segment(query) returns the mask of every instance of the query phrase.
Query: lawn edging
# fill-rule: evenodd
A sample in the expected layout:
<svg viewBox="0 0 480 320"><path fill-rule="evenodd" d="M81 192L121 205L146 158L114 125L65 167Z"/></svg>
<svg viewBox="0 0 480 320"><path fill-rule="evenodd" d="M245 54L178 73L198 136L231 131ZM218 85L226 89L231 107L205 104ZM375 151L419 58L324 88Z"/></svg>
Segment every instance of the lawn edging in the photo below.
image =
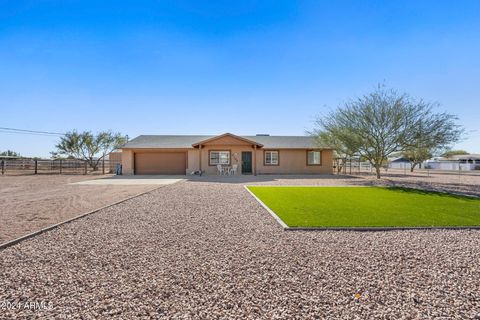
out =
<svg viewBox="0 0 480 320"><path fill-rule="evenodd" d="M168 185L160 185L159 187L139 193L134 195L96 209L86 212L74 217L58 223L49 226L20 237L10 240L4 243L0 244L0 250L2 250L26 240L46 232L54 229L65 224L72 222L87 216L94 213L102 210L116 205L127 201L167 186Z"/></svg>
<svg viewBox="0 0 480 320"><path fill-rule="evenodd" d="M480 230L480 226L430 226L432 227L424 226L420 226L418 227L289 227L284 230L289 231L349 231L364 232L387 231L391 231L414 230L470 230Z"/></svg>
<svg viewBox="0 0 480 320"><path fill-rule="evenodd" d="M247 191L263 208L267 210L272 217L279 223L284 230L287 230L291 228L273 211L262 201L252 192L249 190L247 185L244 185L244 187Z"/></svg>
<svg viewBox="0 0 480 320"><path fill-rule="evenodd" d="M280 224L284 231L353 231L362 232L385 231L417 230L480 230L480 226L422 226L414 227L416 226L408 227L290 227L272 210L261 200L251 191L248 188L248 184L243 186L261 206ZM251 185L255 187L257 185Z"/></svg>

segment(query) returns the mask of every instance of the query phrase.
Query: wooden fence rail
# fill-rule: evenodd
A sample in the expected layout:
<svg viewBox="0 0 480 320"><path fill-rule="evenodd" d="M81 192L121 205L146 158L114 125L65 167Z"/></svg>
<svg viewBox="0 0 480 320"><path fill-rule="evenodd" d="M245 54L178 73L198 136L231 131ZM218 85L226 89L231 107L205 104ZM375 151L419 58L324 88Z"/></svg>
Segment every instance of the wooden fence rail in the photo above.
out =
<svg viewBox="0 0 480 320"><path fill-rule="evenodd" d="M1 175L43 174L78 174L99 173L104 174L115 173L117 167L120 163L117 161L106 160L100 161L95 169L89 165L87 161L81 160L49 160L27 159L0 159Z"/></svg>

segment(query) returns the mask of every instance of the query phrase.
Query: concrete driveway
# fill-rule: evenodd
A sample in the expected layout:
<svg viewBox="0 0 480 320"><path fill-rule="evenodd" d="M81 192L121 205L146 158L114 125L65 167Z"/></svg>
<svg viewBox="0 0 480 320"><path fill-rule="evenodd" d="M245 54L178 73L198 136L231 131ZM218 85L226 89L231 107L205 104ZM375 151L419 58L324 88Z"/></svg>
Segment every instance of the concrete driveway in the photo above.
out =
<svg viewBox="0 0 480 320"><path fill-rule="evenodd" d="M89 180L78 182L72 184L89 185L167 185L175 183L180 181L185 180L185 176L178 176L156 175L144 175L140 176L137 175L133 176L111 176L99 179Z"/></svg>

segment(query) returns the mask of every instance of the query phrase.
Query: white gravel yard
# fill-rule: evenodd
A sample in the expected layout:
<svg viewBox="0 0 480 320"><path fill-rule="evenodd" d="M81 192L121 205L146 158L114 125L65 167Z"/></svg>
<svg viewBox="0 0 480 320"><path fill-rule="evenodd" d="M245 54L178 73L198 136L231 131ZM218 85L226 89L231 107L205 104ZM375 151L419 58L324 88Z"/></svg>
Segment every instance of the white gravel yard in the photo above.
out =
<svg viewBox="0 0 480 320"><path fill-rule="evenodd" d="M101 319L113 316L125 319L141 318L208 319L473 319L480 313L480 231L458 230L367 232L324 231L320 232L282 231L278 224L245 190L242 183L208 182L200 178L167 186L89 216L0 251L0 318L9 319L30 317L51 318ZM296 184L350 184L351 179L324 179L308 183L299 179ZM24 308L25 302L50 302L54 309L35 310Z"/></svg>

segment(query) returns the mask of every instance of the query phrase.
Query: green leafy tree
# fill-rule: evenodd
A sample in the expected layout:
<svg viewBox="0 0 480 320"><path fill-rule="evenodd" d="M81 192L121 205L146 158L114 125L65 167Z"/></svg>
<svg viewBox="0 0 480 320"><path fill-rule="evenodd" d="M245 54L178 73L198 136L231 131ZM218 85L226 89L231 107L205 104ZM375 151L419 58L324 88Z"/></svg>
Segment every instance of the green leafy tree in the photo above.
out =
<svg viewBox="0 0 480 320"><path fill-rule="evenodd" d="M85 160L96 171L100 162L108 154L115 149L119 148L126 143L127 138L119 133L114 133L110 131L103 131L95 135L88 131L80 133L76 131L71 131L64 135L56 146L56 151L51 153L54 158L65 156Z"/></svg>
<svg viewBox="0 0 480 320"><path fill-rule="evenodd" d="M457 117L444 113L434 113L431 106L425 104L424 108L429 111L427 116L418 120L415 129L415 134L412 140L407 142L403 155L405 157L410 160L411 166L411 172L413 172L416 166L435 155L445 151L447 149L454 143L458 142L463 131L461 127L456 124Z"/></svg>
<svg viewBox="0 0 480 320"><path fill-rule="evenodd" d="M463 150L450 150L441 154L442 157L446 157L447 158L457 155L465 155L470 154L467 151Z"/></svg>
<svg viewBox="0 0 480 320"><path fill-rule="evenodd" d="M414 148L410 148L404 152L403 151L402 156L410 161L410 171L413 172L416 166L433 157L433 154L431 150L427 148L416 147Z"/></svg>
<svg viewBox="0 0 480 320"><path fill-rule="evenodd" d="M6 156L17 157L21 157L21 155L20 154L16 152L11 150L6 150L8 151L4 151L0 153L0 156Z"/></svg>
<svg viewBox="0 0 480 320"><path fill-rule="evenodd" d="M330 132L322 131L316 129L310 133L316 137L316 143L318 147L325 147L334 149L335 155L337 159L337 172L341 172L344 167L347 163L348 159L353 157L358 154L361 143L356 136L349 135L347 131L342 131L342 128L336 128L332 127Z"/></svg>
<svg viewBox="0 0 480 320"><path fill-rule="evenodd" d="M433 112L434 105L422 101L416 102L406 94L401 94L396 91L380 85L377 89L370 93L354 100L348 102L323 117L317 119L315 133L319 141L326 144L330 141L336 141L336 145L345 146L352 146L358 155L370 162L375 169L377 178L381 177L380 169L387 160L389 156L397 152L402 152L416 148L426 146L434 148L439 148L455 140L462 132L461 128L455 124L456 117L446 114L437 114ZM438 119L448 119L447 124L438 130L431 130L434 126L439 124ZM439 139L442 134L445 139Z"/></svg>

